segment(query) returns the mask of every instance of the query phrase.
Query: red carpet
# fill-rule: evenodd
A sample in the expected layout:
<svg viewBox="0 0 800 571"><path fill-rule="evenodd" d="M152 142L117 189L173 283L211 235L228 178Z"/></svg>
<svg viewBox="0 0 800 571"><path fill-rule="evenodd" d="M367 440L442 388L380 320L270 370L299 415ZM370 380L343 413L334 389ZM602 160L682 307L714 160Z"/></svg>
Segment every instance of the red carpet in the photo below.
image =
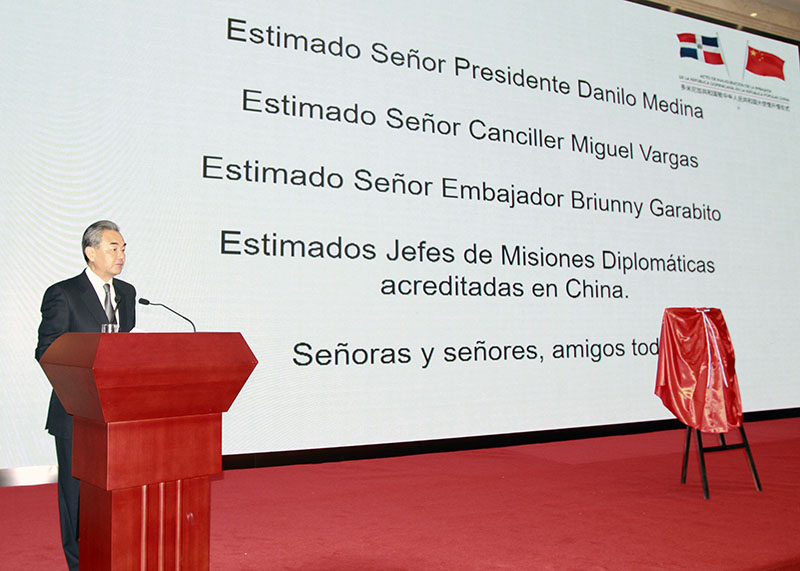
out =
<svg viewBox="0 0 800 571"><path fill-rule="evenodd" d="M707 455L711 500L703 500L695 450L691 455L688 484L679 484L684 431L676 431L408 457L224 472L212 482L212 511L211 568L215 570L372 571L529 569L534 570L757 570L800 569L800 418L749 423L746 428L764 490L756 492L742 450ZM57 533L55 486L0 488L0 569L63 569Z"/></svg>

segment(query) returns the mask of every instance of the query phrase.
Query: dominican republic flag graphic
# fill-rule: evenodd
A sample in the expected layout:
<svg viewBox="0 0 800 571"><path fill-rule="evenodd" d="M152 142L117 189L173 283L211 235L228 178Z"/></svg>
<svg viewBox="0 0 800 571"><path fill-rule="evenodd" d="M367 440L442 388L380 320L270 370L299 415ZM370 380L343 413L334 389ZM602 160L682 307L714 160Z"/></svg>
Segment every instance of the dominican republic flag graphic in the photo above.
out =
<svg viewBox="0 0 800 571"><path fill-rule="evenodd" d="M724 65L724 61L718 37L705 36L701 36L691 33L681 33L677 35L680 45L680 57L685 58L691 58L699 60L702 53L702 61L708 64L717 65Z"/></svg>
<svg viewBox="0 0 800 571"><path fill-rule="evenodd" d="M784 60L774 54L753 48L748 46L747 59L745 69L757 75L775 77L785 81L784 70L783 72Z"/></svg>

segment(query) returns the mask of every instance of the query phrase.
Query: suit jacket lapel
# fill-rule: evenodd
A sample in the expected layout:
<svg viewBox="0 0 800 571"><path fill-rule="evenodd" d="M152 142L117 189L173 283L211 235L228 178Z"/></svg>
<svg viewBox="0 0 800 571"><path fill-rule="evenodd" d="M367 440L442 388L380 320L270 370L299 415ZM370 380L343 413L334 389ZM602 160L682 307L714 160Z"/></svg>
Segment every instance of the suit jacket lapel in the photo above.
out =
<svg viewBox="0 0 800 571"><path fill-rule="evenodd" d="M129 305L128 300L128 296L125 295L120 288L118 290L119 301L117 305L118 313L118 318L120 326L120 331L129 331L130 327L128 326L129 322L128 309Z"/></svg>
<svg viewBox="0 0 800 571"><path fill-rule="evenodd" d="M80 297L86 306L89 313L98 323L97 331L100 332L100 325L107 321L107 317L98 297L87 276L82 272L81 289Z"/></svg>

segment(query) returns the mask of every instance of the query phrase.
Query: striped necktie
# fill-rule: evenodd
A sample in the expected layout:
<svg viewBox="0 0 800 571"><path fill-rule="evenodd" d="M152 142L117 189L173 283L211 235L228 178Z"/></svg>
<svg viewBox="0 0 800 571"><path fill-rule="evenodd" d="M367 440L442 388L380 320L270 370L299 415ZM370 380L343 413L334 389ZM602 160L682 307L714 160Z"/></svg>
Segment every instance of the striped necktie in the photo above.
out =
<svg viewBox="0 0 800 571"><path fill-rule="evenodd" d="M114 309L111 298L110 289L110 284L107 283L103 285L105 292L104 308L106 315L107 319L107 323L114 324L116 323L116 318Z"/></svg>

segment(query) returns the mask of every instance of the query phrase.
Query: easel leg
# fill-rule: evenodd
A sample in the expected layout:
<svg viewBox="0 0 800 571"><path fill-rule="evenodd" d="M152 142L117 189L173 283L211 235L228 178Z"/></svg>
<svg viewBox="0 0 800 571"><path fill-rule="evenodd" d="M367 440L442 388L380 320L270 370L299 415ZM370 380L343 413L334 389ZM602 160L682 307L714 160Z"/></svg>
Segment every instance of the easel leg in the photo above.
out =
<svg viewBox="0 0 800 571"><path fill-rule="evenodd" d="M685 444L682 465L681 480L681 484L685 484L686 480L688 463L690 445L691 441L691 427L687 426Z"/></svg>
<svg viewBox="0 0 800 571"><path fill-rule="evenodd" d="M698 454L700 468L702 480L704 497L706 499L710 498L707 477L707 473L704 458L704 452L702 438L702 434L700 430L695 429L695 433L697 438Z"/></svg>
<svg viewBox="0 0 800 571"><path fill-rule="evenodd" d="M739 428L743 444L745 449L746 455L754 480L757 491L762 491L762 487L756 469L754 462L746 436L743 424Z"/></svg>

